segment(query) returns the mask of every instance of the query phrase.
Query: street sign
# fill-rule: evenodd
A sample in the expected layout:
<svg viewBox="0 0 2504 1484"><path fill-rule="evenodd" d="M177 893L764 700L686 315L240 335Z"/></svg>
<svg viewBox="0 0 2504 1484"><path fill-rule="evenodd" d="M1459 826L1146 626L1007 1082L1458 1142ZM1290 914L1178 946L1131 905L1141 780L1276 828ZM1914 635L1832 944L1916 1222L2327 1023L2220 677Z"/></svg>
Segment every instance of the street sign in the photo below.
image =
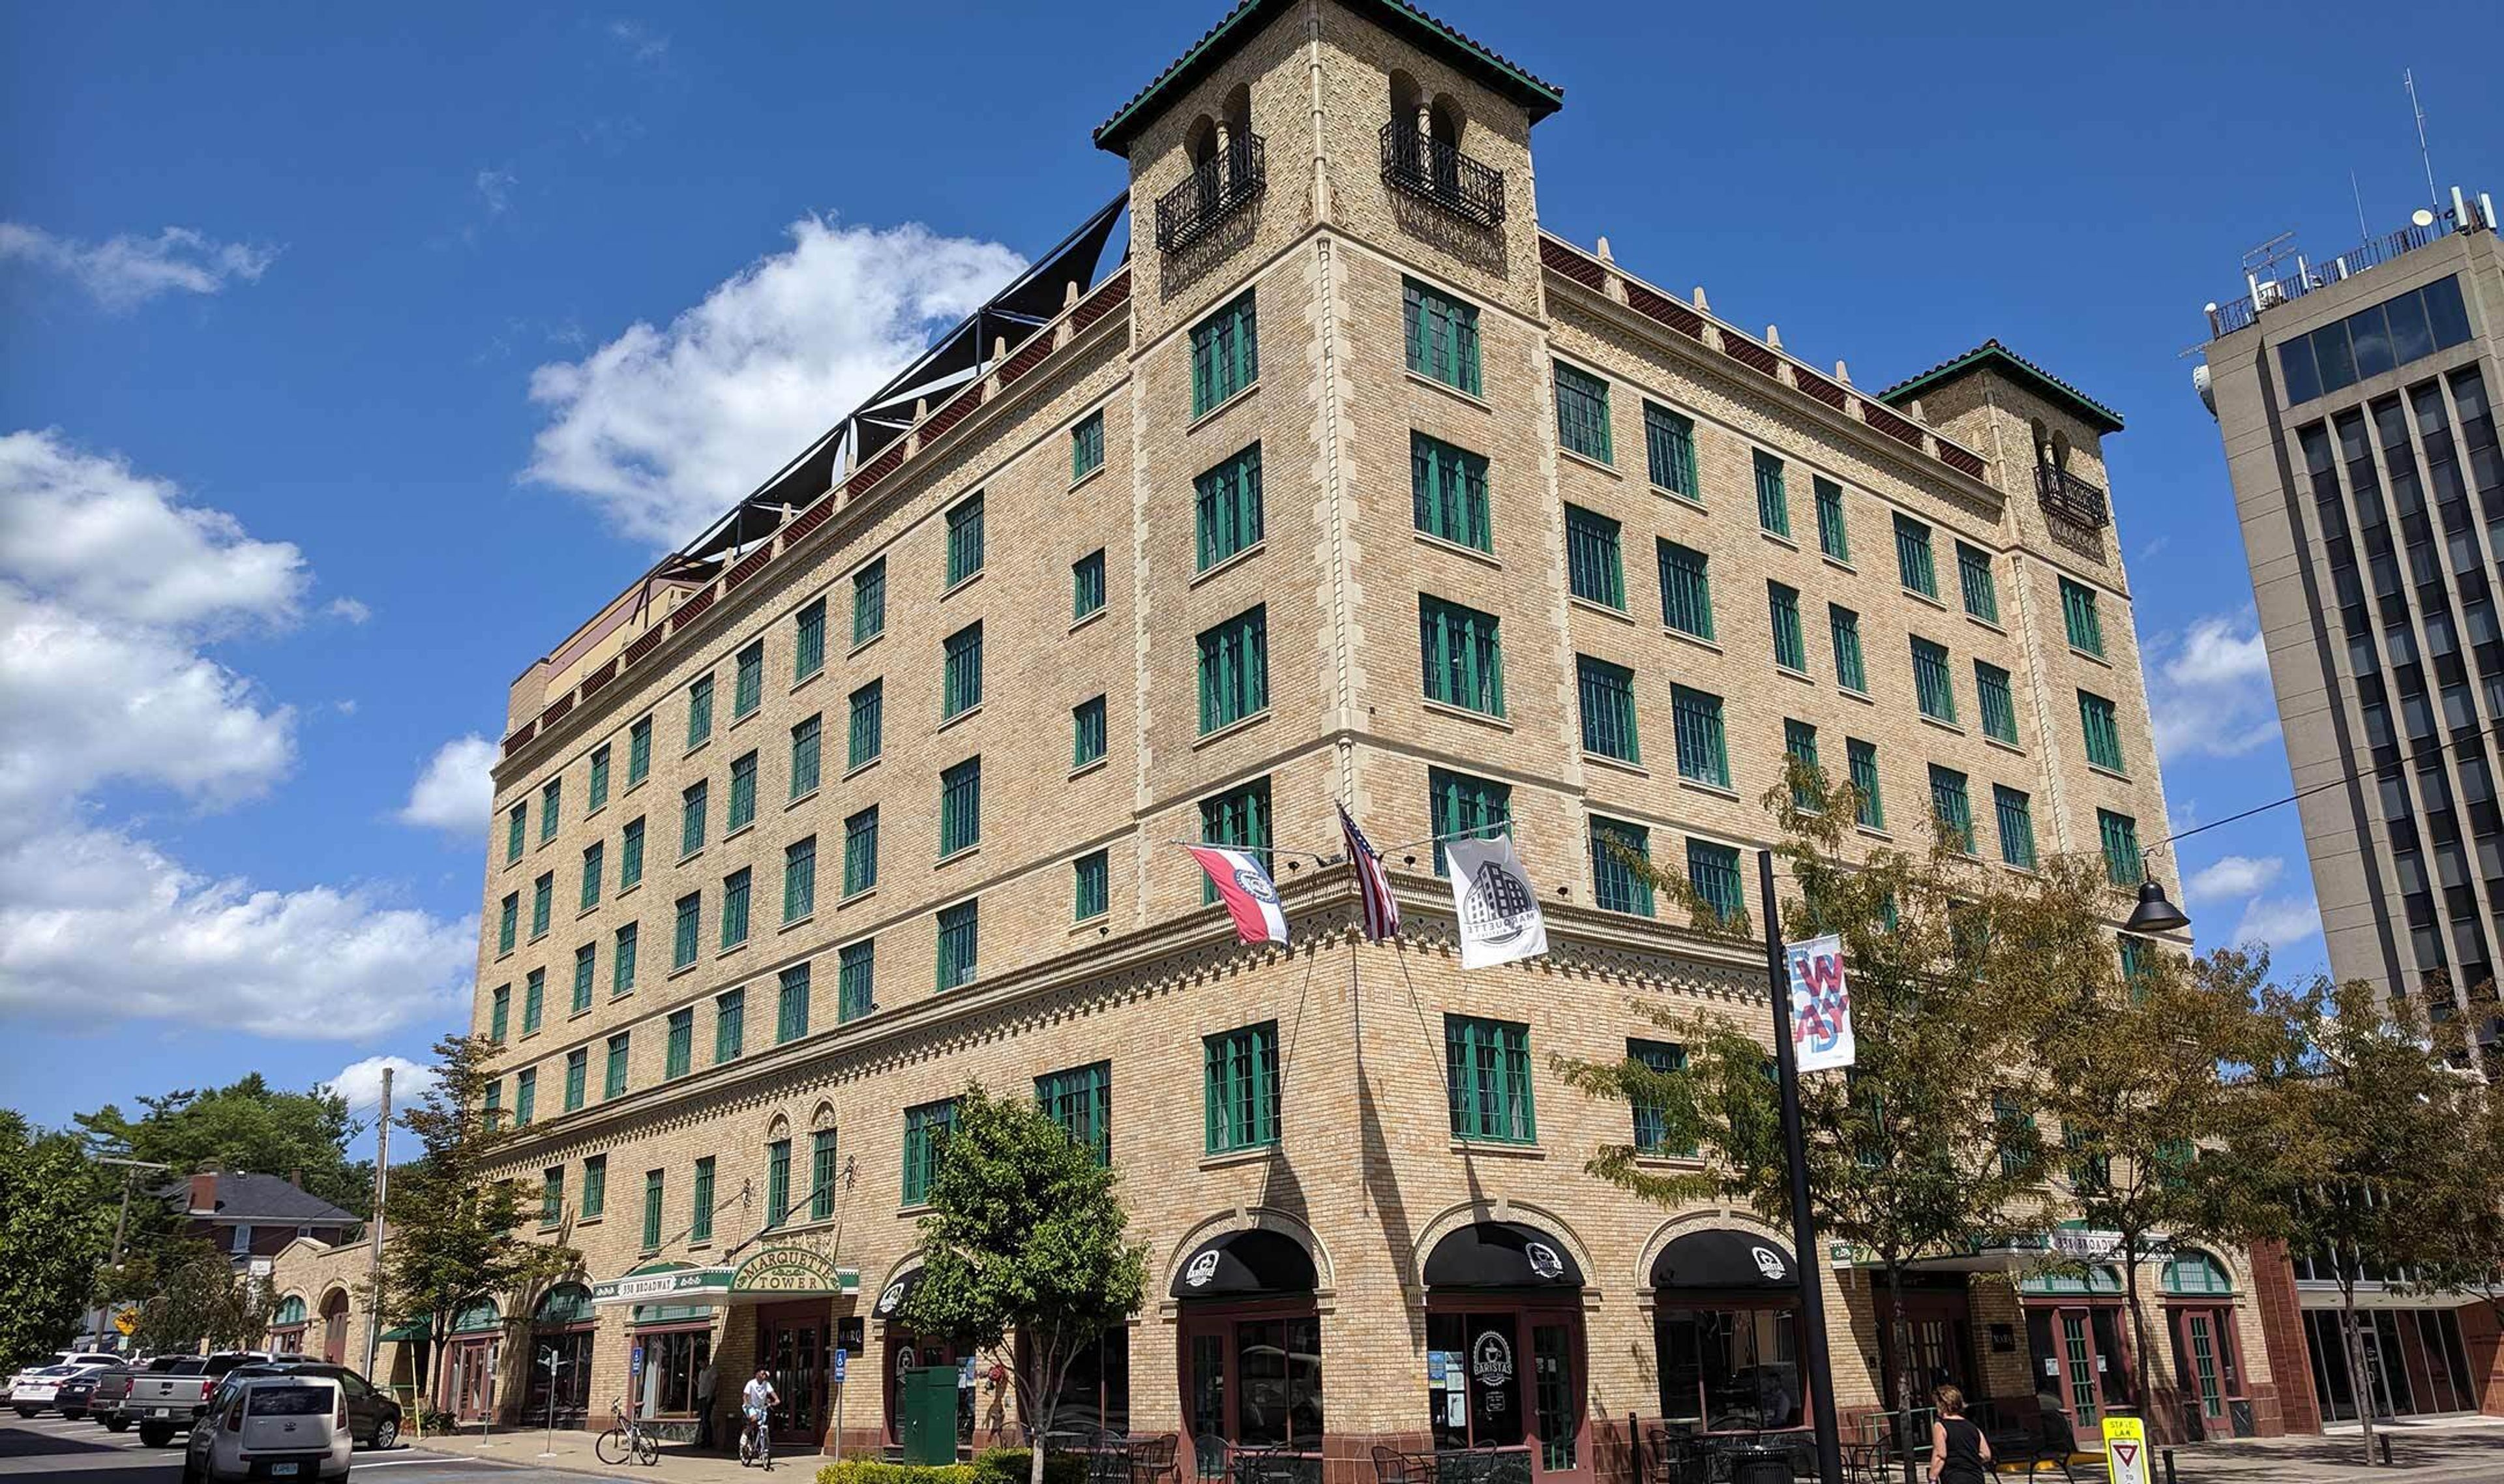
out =
<svg viewBox="0 0 2504 1484"><path fill-rule="evenodd" d="M115 1329L121 1335L127 1337L135 1331L138 1324L138 1310L134 1307L125 1307L116 1313L112 1322Z"/></svg>
<svg viewBox="0 0 2504 1484"><path fill-rule="evenodd" d="M849 1351L838 1347L832 1353L832 1380L838 1386L842 1385L846 1379Z"/></svg>
<svg viewBox="0 0 2504 1484"><path fill-rule="evenodd" d="M644 1347L639 1343L632 1347L630 1359L630 1375L640 1376L643 1368L644 1361Z"/></svg>
<svg viewBox="0 0 2504 1484"><path fill-rule="evenodd" d="M2102 1425L2111 1484L2150 1484L2144 1423L2137 1417L2106 1416Z"/></svg>

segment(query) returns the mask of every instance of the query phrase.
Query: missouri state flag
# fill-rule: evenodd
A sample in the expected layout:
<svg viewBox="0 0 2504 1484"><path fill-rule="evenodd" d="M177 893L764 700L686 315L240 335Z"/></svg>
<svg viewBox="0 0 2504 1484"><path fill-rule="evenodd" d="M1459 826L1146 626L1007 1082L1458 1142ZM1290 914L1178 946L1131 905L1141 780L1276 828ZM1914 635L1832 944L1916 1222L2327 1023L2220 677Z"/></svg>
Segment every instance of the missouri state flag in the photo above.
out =
<svg viewBox="0 0 2504 1484"><path fill-rule="evenodd" d="M1272 943L1284 946L1288 941L1287 923L1273 884L1261 864L1250 854L1235 848L1212 846L1189 846L1188 849L1205 872L1235 924L1241 942L1248 944Z"/></svg>

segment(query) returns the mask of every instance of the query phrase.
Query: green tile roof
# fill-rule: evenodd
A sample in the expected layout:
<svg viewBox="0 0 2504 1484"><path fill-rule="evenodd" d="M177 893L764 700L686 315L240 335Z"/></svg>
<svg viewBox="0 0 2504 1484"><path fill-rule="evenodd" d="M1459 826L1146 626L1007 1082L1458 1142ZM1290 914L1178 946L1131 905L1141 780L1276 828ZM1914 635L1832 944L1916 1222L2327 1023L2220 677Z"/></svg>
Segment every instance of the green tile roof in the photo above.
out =
<svg viewBox="0 0 2504 1484"><path fill-rule="evenodd" d="M1899 407L1928 387L1944 383L1979 369L1994 368L2084 418L2100 434L2123 431L2124 422L2118 413L2004 346L1995 337L1972 349L1900 382L1877 394L1877 400Z"/></svg>
<svg viewBox="0 0 2504 1484"><path fill-rule="evenodd" d="M1525 107L1534 123L1561 108L1562 91L1490 49L1402 0L1339 0L1343 5L1469 74ZM1301 0L1242 0L1188 51L1094 131L1094 140L1101 149L1120 154L1164 104L1221 65L1267 22Z"/></svg>

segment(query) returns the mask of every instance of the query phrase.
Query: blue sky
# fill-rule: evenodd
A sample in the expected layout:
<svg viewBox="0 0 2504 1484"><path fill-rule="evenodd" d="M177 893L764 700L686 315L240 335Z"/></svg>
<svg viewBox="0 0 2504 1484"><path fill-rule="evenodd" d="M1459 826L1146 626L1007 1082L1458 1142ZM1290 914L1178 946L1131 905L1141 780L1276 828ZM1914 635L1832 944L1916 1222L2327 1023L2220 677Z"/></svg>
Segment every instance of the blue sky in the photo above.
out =
<svg viewBox="0 0 2504 1484"><path fill-rule="evenodd" d="M13 141L0 196L0 1099L49 1122L105 1100L260 1071L303 1086L376 1054L414 1057L466 1012L483 846L474 744L502 732L504 683L669 543L779 465L917 344L1123 185L1087 132L1215 19L1218 4L661 8L11 7L0 17L0 132ZM1995 334L2125 413L2131 430L2106 443L2180 829L2286 791L2214 430L2188 384L2202 303L2236 288L2243 249L2283 228L2320 257L2358 238L2350 171L2377 234L2425 201L2401 68L2417 70L2440 183L2504 191L2504 107L2486 75L2504 29L2492 5L2415 3L2402 25L2359 27L2353 6L1934 7L1910 23L1867 6L1583 9L1450 0L1430 9L1567 89L1567 108L1536 133L1542 222L1673 289L1704 284L1718 311L1876 387ZM2256 932L2295 970L2319 963L2300 840L2286 811L2185 844L2203 945Z"/></svg>

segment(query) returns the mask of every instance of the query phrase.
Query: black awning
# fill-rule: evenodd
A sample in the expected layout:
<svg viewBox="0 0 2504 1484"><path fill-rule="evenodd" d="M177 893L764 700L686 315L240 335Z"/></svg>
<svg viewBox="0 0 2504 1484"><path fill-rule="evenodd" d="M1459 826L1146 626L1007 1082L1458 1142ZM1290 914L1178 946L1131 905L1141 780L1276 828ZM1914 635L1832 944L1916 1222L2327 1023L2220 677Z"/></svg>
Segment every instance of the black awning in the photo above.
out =
<svg viewBox="0 0 2504 1484"><path fill-rule="evenodd" d="M1282 1233L1257 1228L1225 1232L1201 1244L1184 1263L1169 1288L1170 1296L1179 1300L1312 1293L1316 1284L1316 1270L1309 1255L1300 1242Z"/></svg>
<svg viewBox="0 0 2504 1484"><path fill-rule="evenodd" d="M893 1321L912 1292L922 1283L924 1273L924 1268L917 1267L893 1280L880 1294L872 1306L872 1314L883 1322Z"/></svg>
<svg viewBox="0 0 2504 1484"><path fill-rule="evenodd" d="M1735 1229L1716 1228L1691 1232L1676 1238L1665 1247L1652 1266L1651 1280L1655 1290L1750 1290L1794 1292L1797 1279L1795 1260L1785 1247L1773 1240Z"/></svg>
<svg viewBox="0 0 2504 1484"><path fill-rule="evenodd" d="M1580 1288L1585 1280L1570 1252L1556 1237L1536 1227L1514 1222L1482 1222L1451 1232L1437 1243L1426 1261L1423 1278L1430 1289Z"/></svg>

